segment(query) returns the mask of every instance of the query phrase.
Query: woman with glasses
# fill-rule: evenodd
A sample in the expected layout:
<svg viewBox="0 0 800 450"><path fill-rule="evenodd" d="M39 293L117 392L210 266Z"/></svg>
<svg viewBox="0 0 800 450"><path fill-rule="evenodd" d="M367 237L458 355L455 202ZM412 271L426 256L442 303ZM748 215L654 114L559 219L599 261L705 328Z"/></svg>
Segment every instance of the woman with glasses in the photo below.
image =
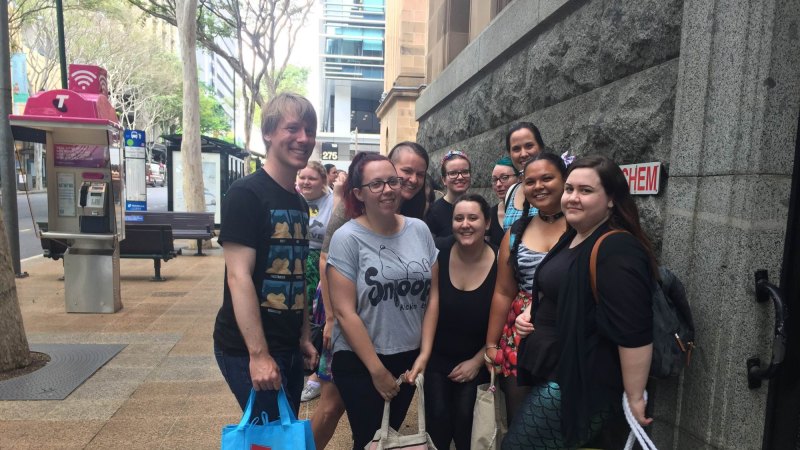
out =
<svg viewBox="0 0 800 450"><path fill-rule="evenodd" d="M390 426L400 429L414 393L413 383L417 375L424 371L430 357L438 316L438 254L429 231L422 221L397 214L402 180L389 159L376 153L360 153L352 160L345 188L345 208L350 220L334 233L327 260L327 280L336 321L333 333L333 376L346 409L354 441L353 449L363 449L380 427L384 402L391 401Z"/></svg>
<svg viewBox="0 0 800 450"><path fill-rule="evenodd" d="M444 197L434 202L426 213L425 220L434 238L452 236L452 218L455 200L460 196L466 193L471 184L471 166L467 155L461 151L451 150L446 153L441 162L441 173L446 192Z"/></svg>
<svg viewBox="0 0 800 450"><path fill-rule="evenodd" d="M525 163L543 151L545 147L540 131L532 122L519 122L512 126L506 136L506 149L515 168L521 173L524 167ZM514 222L522 216L525 197L519 188L522 183L517 183L509 189L505 203L506 209L503 225L503 230L508 230ZM536 209L532 208L528 213L532 215L536 214Z"/></svg>
<svg viewBox="0 0 800 450"><path fill-rule="evenodd" d="M393 163L402 182L399 189L398 212L403 216L422 219L427 205L425 192L427 171L429 163L428 153L421 145L410 141L404 141L395 145L389 153L388 158ZM317 448L323 449L331 439L344 412L344 404L333 381L331 372L332 356L331 339L335 321L333 313L324 317L323 346L317 373L321 382L320 397L311 418L312 430ZM345 213L344 202L340 202L334 211L328 224L320 255L321 300L326 311L332 311L326 273L327 258L333 234L349 220Z"/></svg>
<svg viewBox="0 0 800 450"><path fill-rule="evenodd" d="M505 233L503 226L505 215L505 197L509 188L516 183L518 179L517 172L510 157L504 156L496 162L491 175L491 186L498 199L498 203L491 209L491 216L490 228L487 234L490 243L497 247L499 247Z"/></svg>

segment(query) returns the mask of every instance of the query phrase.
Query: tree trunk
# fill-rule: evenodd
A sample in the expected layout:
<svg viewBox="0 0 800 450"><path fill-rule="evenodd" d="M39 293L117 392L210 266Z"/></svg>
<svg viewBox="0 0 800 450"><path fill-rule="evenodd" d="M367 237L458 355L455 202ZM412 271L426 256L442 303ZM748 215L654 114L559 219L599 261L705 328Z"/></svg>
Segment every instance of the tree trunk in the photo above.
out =
<svg viewBox="0 0 800 450"><path fill-rule="evenodd" d="M199 100L199 90L196 54L197 22L197 0L179 0L176 5L176 12L179 36L183 62L183 133L181 147L183 170L183 190L186 210L192 212L205 212L204 191L204 185L201 154Z"/></svg>
<svg viewBox="0 0 800 450"><path fill-rule="evenodd" d="M30 361L29 356L29 348L23 324L16 291L15 276L12 264L2 215L0 215L0 373L28 365Z"/></svg>

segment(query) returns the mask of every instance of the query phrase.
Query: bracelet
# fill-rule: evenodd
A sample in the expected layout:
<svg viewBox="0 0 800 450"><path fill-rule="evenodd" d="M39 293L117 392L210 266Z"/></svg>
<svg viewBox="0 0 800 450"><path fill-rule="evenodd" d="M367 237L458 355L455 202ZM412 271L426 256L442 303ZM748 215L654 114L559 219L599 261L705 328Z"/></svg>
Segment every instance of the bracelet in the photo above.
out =
<svg viewBox="0 0 800 450"><path fill-rule="evenodd" d="M499 350L500 348L500 346L498 345L492 345L490 344L485 346L485 350L486 348L487 350L491 348Z"/></svg>

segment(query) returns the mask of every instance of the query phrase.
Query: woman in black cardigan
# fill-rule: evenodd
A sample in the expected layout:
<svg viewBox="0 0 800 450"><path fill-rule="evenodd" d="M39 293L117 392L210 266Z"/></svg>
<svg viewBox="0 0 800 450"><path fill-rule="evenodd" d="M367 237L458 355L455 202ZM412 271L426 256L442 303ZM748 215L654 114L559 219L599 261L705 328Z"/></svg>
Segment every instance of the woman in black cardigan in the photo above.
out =
<svg viewBox="0 0 800 450"><path fill-rule="evenodd" d="M530 308L518 317L516 325L519 334L528 335L522 342L518 357L519 382L531 385L533 389L510 426L502 447L508 449L576 448L594 438L620 410L622 392L627 394L634 417L644 426L653 420L646 417L644 394L652 352L652 298L656 265L650 243L641 228L638 212L621 169L610 159L600 156L588 156L575 161L569 168L562 201L562 208L570 228L539 266L534 282L536 295L532 324ZM598 300L594 299L589 279L589 259L595 242L612 228L627 231L609 236L600 246L597 263Z"/></svg>

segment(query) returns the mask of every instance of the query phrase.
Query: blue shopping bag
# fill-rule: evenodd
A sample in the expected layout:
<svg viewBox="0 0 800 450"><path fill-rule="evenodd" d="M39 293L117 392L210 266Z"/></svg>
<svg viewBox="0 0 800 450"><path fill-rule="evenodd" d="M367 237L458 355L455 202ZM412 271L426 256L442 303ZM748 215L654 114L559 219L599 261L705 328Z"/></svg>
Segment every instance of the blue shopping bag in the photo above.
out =
<svg viewBox="0 0 800 450"><path fill-rule="evenodd" d="M251 388L249 399L241 420L239 424L225 426L222 431L221 450L316 450L309 420L298 420L291 408L282 386L278 396L278 404L280 419L270 422L266 414L262 411L260 424L258 418L254 418L252 422L248 423L248 419L251 415L256 394L255 390Z"/></svg>

